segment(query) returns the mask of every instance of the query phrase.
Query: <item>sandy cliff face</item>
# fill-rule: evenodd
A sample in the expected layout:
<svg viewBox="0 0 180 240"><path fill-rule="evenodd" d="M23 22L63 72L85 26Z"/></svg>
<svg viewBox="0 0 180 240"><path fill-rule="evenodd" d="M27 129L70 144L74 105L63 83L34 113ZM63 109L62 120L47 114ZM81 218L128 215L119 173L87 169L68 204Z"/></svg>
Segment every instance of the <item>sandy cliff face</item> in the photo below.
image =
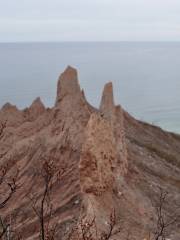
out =
<svg viewBox="0 0 180 240"><path fill-rule="evenodd" d="M43 189L42 180L36 171L42 167L43 159L54 160L57 170L65 169L60 181L54 181L52 189L53 219L58 225L57 239L66 239L68 233L72 227L80 222L82 218L91 219L95 216L98 232L108 232L108 221L113 210L116 214L116 223L115 229L121 227L121 231L111 239L126 239L128 233L135 239L145 239L148 233L153 231L153 224L156 219L154 204L158 202L158 193L159 185L170 193L170 204L166 206L165 212L167 216L172 213L173 207L180 199L180 136L165 132L159 128L137 121L124 111L120 105L116 106L114 102L112 82L105 85L99 110L94 108L87 102L84 93L79 87L77 70L69 66L61 75L58 82L55 106L47 110L39 98L34 101L30 107L22 111L10 104L5 104L0 111L0 123L6 122L6 126L0 139L0 161L1 167L8 164L8 174L11 175L15 169L19 169L18 183L19 187L6 207L1 210L1 215L8 220L15 212L27 214L19 214L14 227L23 234L24 239L36 239L38 231L38 219L32 211L27 195L31 191L40 197ZM171 230L171 239L176 240L180 236L179 225L174 225Z"/></svg>
<svg viewBox="0 0 180 240"><path fill-rule="evenodd" d="M115 140L112 129L109 123L105 120L99 115L93 113L90 117L86 129L85 137L85 141L82 147L82 149L79 169L80 171L80 180L82 192L97 195L102 195L105 191L113 191L114 177L113 171L117 165L116 162L117 157L116 156L116 149Z"/></svg>

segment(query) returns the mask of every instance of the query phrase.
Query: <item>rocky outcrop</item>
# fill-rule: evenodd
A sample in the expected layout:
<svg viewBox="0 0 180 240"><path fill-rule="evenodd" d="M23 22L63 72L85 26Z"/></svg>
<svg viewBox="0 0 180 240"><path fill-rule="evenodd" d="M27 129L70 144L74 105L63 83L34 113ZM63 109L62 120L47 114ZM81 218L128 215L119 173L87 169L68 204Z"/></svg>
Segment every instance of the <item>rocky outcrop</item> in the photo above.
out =
<svg viewBox="0 0 180 240"><path fill-rule="evenodd" d="M96 223L97 234L99 235L103 232L108 231L108 227L106 223L109 219L112 209L115 204L113 198L116 187L115 174L115 170L118 166L117 165L117 152L116 143L113 130L109 121L105 120L99 113L93 113L90 117L86 128L85 135L85 141L82 146L79 169L81 190L83 194L83 200L82 204L85 210L80 217L80 222L84 213L87 222L94 218L96 219Z"/></svg>
<svg viewBox="0 0 180 240"><path fill-rule="evenodd" d="M120 167L120 171L119 171L122 176L125 176L128 172L128 156L127 152L126 135L124 125L124 115L122 107L119 105L115 107L115 116L114 133L116 141L117 153L118 154L117 158L118 166Z"/></svg>
<svg viewBox="0 0 180 240"><path fill-rule="evenodd" d="M128 232L135 240L144 239L149 231L153 232L153 221L155 217L154 206L158 200L158 190L160 186L169 192L171 197L169 206L165 210L165 215L171 215L173 207L180 199L180 139L179 135L168 133L156 127L137 121L122 109L120 105L116 106L114 102L112 82L105 85L99 110L93 107L87 102L84 92L80 88L76 69L69 67L61 74L58 82L55 106L47 110L39 98L34 101L30 107L22 111L7 103L0 111L0 123L7 123L0 141L0 166L9 165L8 174L11 174L14 169L18 168L20 172L18 180L19 187L8 204L2 211L0 215L7 219L14 214L18 213L16 224L13 228L23 235L23 239L36 239L39 225L37 218L33 213L27 198L27 192L33 189L36 196L40 197L42 193L42 182L35 170L41 169L43 159L55 160L57 171L64 169L63 175L60 181L54 181L52 188L53 220L58 226L57 239L66 239L68 233L74 225L78 225L83 217L88 221L95 217L98 234L109 231L109 221L112 210L116 213L116 228L120 226L122 231L112 238L122 240L126 239ZM174 225L171 229L171 240L179 240L179 227Z"/></svg>
<svg viewBox="0 0 180 240"><path fill-rule="evenodd" d="M81 98L81 92L80 87L78 81L78 77L77 70L69 66L68 66L64 72L63 72L59 78L58 83L57 90L57 94L56 101L55 105L58 106L61 101L65 98L68 97L71 102L74 100Z"/></svg>
<svg viewBox="0 0 180 240"><path fill-rule="evenodd" d="M6 122L6 125L10 127L13 126L13 127L17 127L19 126L24 122L25 118L24 114L15 106L9 103L6 103L2 108L0 111L0 122Z"/></svg>
<svg viewBox="0 0 180 240"><path fill-rule="evenodd" d="M113 92L113 87L111 82L109 83L107 83L104 87L104 88L101 101L100 106L100 111L103 117L111 122L112 126L114 124L115 118L114 120L115 114L115 108Z"/></svg>
<svg viewBox="0 0 180 240"><path fill-rule="evenodd" d="M46 110L46 109L40 98L41 97L39 97L35 99L28 110L29 110L29 117L34 120L44 113Z"/></svg>
<svg viewBox="0 0 180 240"><path fill-rule="evenodd" d="M67 142L69 142L74 150L80 149L83 141L84 129L87 124L90 115L92 110L92 108L88 105L86 103L85 97L84 97L79 85L78 78L77 70L71 67L67 67L67 69L63 72L59 78L58 82L57 91L57 96L55 106L53 110L54 114L53 128L52 131L55 131L62 136L63 143L65 138Z"/></svg>
<svg viewBox="0 0 180 240"><path fill-rule="evenodd" d="M127 153L125 139L124 120L123 111L120 105L116 106L115 105L114 101L113 86L111 82L107 83L104 87L103 93L100 106L100 110L101 116L109 122L113 131L116 142L116 148L117 156L116 156L118 164L121 170L118 169L118 173L122 174L120 175L124 175L127 173L128 167Z"/></svg>
<svg viewBox="0 0 180 240"><path fill-rule="evenodd" d="M116 107L114 103L112 83L109 83L105 85L100 108L100 112L91 114L90 118L86 127L85 134L85 140L82 146L79 169L81 190L83 194L83 204L85 211L85 222L91 222L94 217L96 220L96 233L100 237L102 233L109 231L108 226L112 212L112 209L116 209L117 206L116 201L118 201L118 194L122 191L119 179L123 178L128 173L128 162L123 120L123 112L120 106ZM82 213L80 217L79 224L80 225L82 217L84 221L84 213ZM117 211L117 217L118 215L118 209Z"/></svg>
<svg viewBox="0 0 180 240"><path fill-rule="evenodd" d="M85 142L83 143L81 155L79 171L80 171L80 180L82 192L97 195L102 195L104 192L113 190L114 178L113 172L116 166L117 166L116 161L116 144L113 132L111 127L108 121L104 120L99 114L95 114L93 113L90 117L86 129L85 138Z"/></svg>

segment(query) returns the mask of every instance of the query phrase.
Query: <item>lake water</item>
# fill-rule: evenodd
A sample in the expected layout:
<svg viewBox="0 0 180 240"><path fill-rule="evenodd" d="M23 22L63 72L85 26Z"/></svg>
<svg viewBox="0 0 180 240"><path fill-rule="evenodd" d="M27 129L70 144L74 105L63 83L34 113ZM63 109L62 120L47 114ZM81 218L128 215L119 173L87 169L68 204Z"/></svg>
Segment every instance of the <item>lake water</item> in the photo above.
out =
<svg viewBox="0 0 180 240"><path fill-rule="evenodd" d="M17 105L20 108L30 105L37 96L41 97L46 106L52 106L55 100L57 79L60 73L65 69L67 65L71 65L77 68L79 72L79 80L82 88L84 88L87 98L91 104L98 107L104 83L109 81L113 81L115 99L117 104L119 103L130 113L137 118L158 125L167 130L180 133L180 43L131 42L124 42L112 43L0 43L0 103L1 107L7 101Z"/></svg>

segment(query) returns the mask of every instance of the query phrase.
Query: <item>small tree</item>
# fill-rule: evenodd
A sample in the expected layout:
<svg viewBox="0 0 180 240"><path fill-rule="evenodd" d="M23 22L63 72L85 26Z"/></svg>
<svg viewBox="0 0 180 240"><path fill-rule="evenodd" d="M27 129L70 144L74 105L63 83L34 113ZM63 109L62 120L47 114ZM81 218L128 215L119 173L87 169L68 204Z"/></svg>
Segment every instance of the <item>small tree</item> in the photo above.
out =
<svg viewBox="0 0 180 240"><path fill-rule="evenodd" d="M17 182L18 177L19 173L18 168L14 176L9 176L8 173L9 169L9 165L7 164L5 165L0 166L0 188L2 189L0 197L0 211L7 206L8 203L16 191L18 187ZM0 239L1 239L6 236L6 239L10 240L11 227L10 223L7 224L0 212ZM0 123L0 139L1 141L4 136L4 133L6 128L7 122L5 121L6 122ZM1 160L5 154L1 154L0 157Z"/></svg>
<svg viewBox="0 0 180 240"><path fill-rule="evenodd" d="M8 203L18 188L17 181L19 172L18 169L16 173L13 177L9 176L8 175L8 165L4 166L6 167L1 167L0 172L0 188L2 189L6 189L4 193L4 190L2 195L1 193L0 200L0 210L1 210L6 207ZM0 213L0 228L1 226L0 233L0 239L1 239L6 235L4 234L8 235L6 239L10 239L10 235L11 227L10 222L8 225L5 221L1 215Z"/></svg>
<svg viewBox="0 0 180 240"><path fill-rule="evenodd" d="M0 141L3 139L5 130L7 125L7 124L6 120L5 122L0 123ZM3 152L5 153L0 154L0 159L1 159L5 156L7 152Z"/></svg>
<svg viewBox="0 0 180 240"><path fill-rule="evenodd" d="M1 123L0 124L0 141L2 139L4 135L4 131L6 127L7 123L6 121Z"/></svg>
<svg viewBox="0 0 180 240"><path fill-rule="evenodd" d="M54 181L59 180L61 180L60 179L64 172L64 167L63 169L62 167L60 171L57 170L54 160L50 161L51 160L44 159L43 161L42 168L39 173L41 180L42 178L43 186L43 190L42 194L40 198L37 196L32 192L29 194L27 196L30 202L32 208L38 219L40 227L40 233L39 238L42 240L54 240L56 232L57 232L57 224L51 224L52 219L53 215L53 206L51 196L52 189Z"/></svg>
<svg viewBox="0 0 180 240"><path fill-rule="evenodd" d="M71 232L69 235L68 240L108 240L113 236L117 234L121 231L121 228L119 228L115 230L116 220L116 216L114 208L109 217L109 221L107 222L108 228L106 232L104 231L98 234L96 219L95 215L91 220L87 220L86 217L82 218L79 221L77 225Z"/></svg>
<svg viewBox="0 0 180 240"><path fill-rule="evenodd" d="M161 187L158 201L156 206L155 207L156 211L156 215L157 221L156 223L154 233L152 238L150 233L149 236L149 240L166 240L169 235L168 232L169 229L170 231L170 227L174 226L175 224L179 223L180 219L180 208L175 206L174 207L174 211L168 217L167 214L165 212L165 207L166 203L168 205L172 204L168 201L168 192L164 191Z"/></svg>

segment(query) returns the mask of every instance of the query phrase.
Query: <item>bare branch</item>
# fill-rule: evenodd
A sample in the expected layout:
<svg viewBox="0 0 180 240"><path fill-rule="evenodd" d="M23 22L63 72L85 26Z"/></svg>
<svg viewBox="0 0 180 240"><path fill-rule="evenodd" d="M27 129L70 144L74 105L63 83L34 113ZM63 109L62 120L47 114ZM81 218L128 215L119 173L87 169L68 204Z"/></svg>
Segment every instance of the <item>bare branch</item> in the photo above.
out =
<svg viewBox="0 0 180 240"><path fill-rule="evenodd" d="M180 220L180 209L178 210L176 210L176 212L172 214L171 215L168 219L167 215L166 217L164 211L164 206L166 202L168 195L168 193L164 191L160 187L160 194L158 203L156 207L156 212L157 218L156 229L154 233L154 240L165 240L167 237L167 229L171 226L172 226Z"/></svg>
<svg viewBox="0 0 180 240"><path fill-rule="evenodd" d="M86 220L86 217L85 217L80 220L79 221L77 226L73 229L72 230L69 235L68 240L74 239L74 236L76 236L76 240L108 240L113 236L117 234L121 231L121 228L118 228L118 229L114 231L116 223L116 216L114 208L110 215L108 225L109 229L105 232L98 233L97 230L97 226L96 219L95 215L91 220Z"/></svg>
<svg viewBox="0 0 180 240"><path fill-rule="evenodd" d="M3 168L1 172L2 172L1 176L0 177L0 185L5 184L6 184L9 190L9 192L6 198L0 202L0 209L4 208L5 206L12 197L13 195L16 191L18 187L17 183L17 179L18 177L19 171L17 170L16 176L9 180L6 180L7 171L7 167L5 168Z"/></svg>
<svg viewBox="0 0 180 240"><path fill-rule="evenodd" d="M0 123L0 141L4 136L4 131L6 127L7 123L7 121L6 121L2 123Z"/></svg>
<svg viewBox="0 0 180 240"><path fill-rule="evenodd" d="M61 179L62 176L65 170L65 168L63 168L59 171L57 171L57 168L54 160L51 160L43 158L42 157L43 161L42 167L38 174L42 180L43 185L43 189L42 194L40 197L33 195L32 193L27 196L30 202L32 208L34 212L38 218L40 227L40 239L43 240L47 239L49 240L53 240L55 235L57 231L57 224L51 224L51 222L53 215L53 206L51 203L51 198L50 196L53 185L53 181Z"/></svg>

